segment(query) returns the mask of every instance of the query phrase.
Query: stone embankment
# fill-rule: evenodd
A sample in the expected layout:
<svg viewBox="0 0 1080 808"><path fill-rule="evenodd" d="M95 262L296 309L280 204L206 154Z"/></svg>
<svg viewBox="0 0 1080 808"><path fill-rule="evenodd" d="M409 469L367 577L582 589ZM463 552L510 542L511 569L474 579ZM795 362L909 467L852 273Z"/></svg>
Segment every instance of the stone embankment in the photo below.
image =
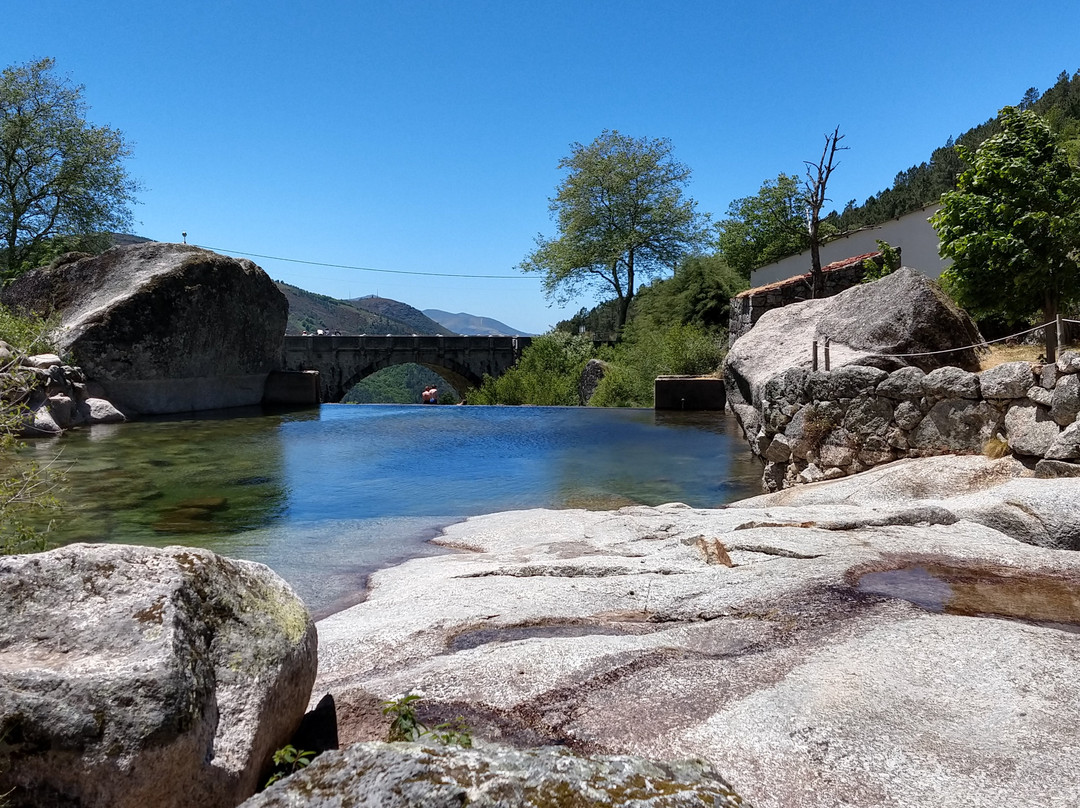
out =
<svg viewBox="0 0 1080 808"><path fill-rule="evenodd" d="M33 436L56 435L71 427L125 421L125 416L103 397L100 388L87 380L81 368L64 364L58 355L49 353L28 356L20 355L7 343L0 340L0 402L4 406L22 406L23 412L21 435L28 437Z"/></svg>
<svg viewBox="0 0 1080 808"><path fill-rule="evenodd" d="M753 451L766 462L763 479L768 490L776 490L793 484L842 477L902 458L950 454L979 454L988 448L1036 460L1039 476L1080 476L1080 353L1066 351L1055 364L1006 363L977 374L949 366L926 372L912 366L890 372L862 365L846 365L829 372L791 368L771 378L762 386L758 408L736 410Z"/></svg>

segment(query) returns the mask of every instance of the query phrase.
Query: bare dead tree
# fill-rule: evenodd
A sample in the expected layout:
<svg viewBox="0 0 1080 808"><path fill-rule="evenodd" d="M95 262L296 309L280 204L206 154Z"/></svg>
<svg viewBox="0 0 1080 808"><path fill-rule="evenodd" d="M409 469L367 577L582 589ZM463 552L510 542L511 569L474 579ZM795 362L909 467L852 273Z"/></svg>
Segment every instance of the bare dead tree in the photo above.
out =
<svg viewBox="0 0 1080 808"><path fill-rule="evenodd" d="M820 256L820 249L822 238L820 233L821 211L828 198L826 194L827 184L832 173L839 164L836 160L837 152L848 149L838 144L845 137L839 134L839 125L832 134L826 134L822 156L817 163L806 161L806 179L804 183L804 199L806 207L806 221L809 238L812 262L811 271L811 297L815 299L821 296L823 291L823 281Z"/></svg>

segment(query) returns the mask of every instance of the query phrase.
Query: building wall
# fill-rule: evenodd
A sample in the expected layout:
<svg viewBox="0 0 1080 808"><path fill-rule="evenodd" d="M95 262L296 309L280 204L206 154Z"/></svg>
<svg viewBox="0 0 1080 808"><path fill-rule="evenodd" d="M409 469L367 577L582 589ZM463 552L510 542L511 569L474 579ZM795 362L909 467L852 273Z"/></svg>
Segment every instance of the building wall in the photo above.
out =
<svg viewBox="0 0 1080 808"><path fill-rule="evenodd" d="M823 265L858 255L877 251L876 240L881 240L901 249L902 264L916 269L935 280L951 262L938 256L939 238L927 220L941 207L935 204L873 228L864 229L829 242L821 247L821 261ZM753 271L750 280L751 289L810 272L810 251L805 252L765 266Z"/></svg>

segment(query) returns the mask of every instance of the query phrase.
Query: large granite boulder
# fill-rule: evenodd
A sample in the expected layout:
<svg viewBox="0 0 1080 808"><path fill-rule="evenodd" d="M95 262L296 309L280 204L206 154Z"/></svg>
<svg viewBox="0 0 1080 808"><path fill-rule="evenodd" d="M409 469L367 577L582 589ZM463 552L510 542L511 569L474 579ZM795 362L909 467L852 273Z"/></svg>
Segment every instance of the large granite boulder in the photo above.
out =
<svg viewBox="0 0 1080 808"><path fill-rule="evenodd" d="M59 314L61 346L103 390L104 397L125 412L147 414L192 411L261 403L267 374L281 365L281 349L288 311L287 300L264 271L250 261L223 256L193 246L162 243L148 243L111 249L101 255L60 262L25 273L3 290L0 300L11 307Z"/></svg>
<svg viewBox="0 0 1080 808"><path fill-rule="evenodd" d="M154 808L229 808L256 792L274 751L287 742L303 716L316 672L317 634L306 608L285 582L262 564L227 559L207 551L177 547L161 549L113 545L73 545L45 553L0 558L0 791L7 807Z"/></svg>
<svg viewBox="0 0 1080 808"><path fill-rule="evenodd" d="M459 808L466 805L478 808L547 808L551 806L645 808L750 808L712 766L701 760L661 763L628 756L579 756L564 748L516 749L491 744L482 748L413 744L364 743L321 755L312 765L244 803L243 808L341 808L348 806L369 806L381 808Z"/></svg>
<svg viewBox="0 0 1080 808"><path fill-rule="evenodd" d="M736 340L725 359L724 372L728 400L735 408L760 405L761 388L769 378L788 368L809 368L812 364L812 342L818 340L822 354L819 361L822 368L825 338L830 338L831 368L849 364L872 365L889 371L908 365L927 371L950 364L972 371L978 370L978 358L972 346L984 341L973 322L941 290L938 285L913 268L902 267L879 281L853 287L831 297L797 303L765 313L748 333ZM934 355L887 357L879 355L925 353L945 350Z"/></svg>

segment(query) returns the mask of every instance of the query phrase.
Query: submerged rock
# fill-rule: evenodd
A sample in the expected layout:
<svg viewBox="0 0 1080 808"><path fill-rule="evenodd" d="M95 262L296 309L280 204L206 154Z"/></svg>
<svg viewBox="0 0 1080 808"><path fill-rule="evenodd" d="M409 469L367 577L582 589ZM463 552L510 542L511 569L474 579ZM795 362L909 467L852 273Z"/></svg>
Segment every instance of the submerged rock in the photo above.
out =
<svg viewBox="0 0 1080 808"><path fill-rule="evenodd" d="M0 753L0 790L7 806L79 806L83 808L230 808L256 791L274 750L286 743L303 715L316 670L316 632L305 607L284 581L263 565L226 559L210 552L186 548L159 549L113 545L72 545L46 553L0 558Z"/></svg>

